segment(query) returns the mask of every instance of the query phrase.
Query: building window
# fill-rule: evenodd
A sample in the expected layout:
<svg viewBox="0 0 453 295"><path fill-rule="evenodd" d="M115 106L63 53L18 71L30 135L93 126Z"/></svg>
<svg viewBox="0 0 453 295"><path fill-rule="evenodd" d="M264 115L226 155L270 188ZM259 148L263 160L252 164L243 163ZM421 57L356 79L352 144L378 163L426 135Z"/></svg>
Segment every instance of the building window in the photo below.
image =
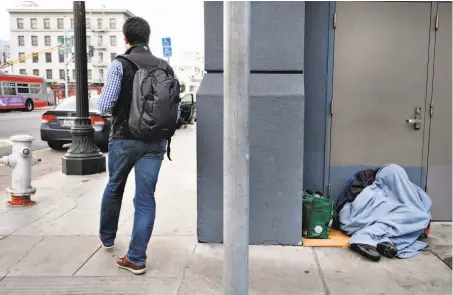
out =
<svg viewBox="0 0 453 295"><path fill-rule="evenodd" d="M23 18L17 18L17 28L20 29L24 29L24 23Z"/></svg>
<svg viewBox="0 0 453 295"><path fill-rule="evenodd" d="M90 29L91 23L91 19L90 18L86 18L86 29Z"/></svg>
<svg viewBox="0 0 453 295"><path fill-rule="evenodd" d="M116 46L117 44L116 40L117 42L116 36L110 36L110 45L112 46Z"/></svg>
<svg viewBox="0 0 453 295"><path fill-rule="evenodd" d="M47 69L46 71L46 75L47 79L51 80L52 78L53 80L52 73L52 69Z"/></svg>
<svg viewBox="0 0 453 295"><path fill-rule="evenodd" d="M101 46L103 45L103 36L98 36L98 43L97 41L98 44L96 45Z"/></svg>
<svg viewBox="0 0 453 295"><path fill-rule="evenodd" d="M73 80L77 79L76 78L76 72L74 68L72 72Z"/></svg>
<svg viewBox="0 0 453 295"><path fill-rule="evenodd" d="M101 69L99 71L100 80L101 78L103 81L104 75L104 71L105 70Z"/></svg>
<svg viewBox="0 0 453 295"><path fill-rule="evenodd" d="M26 75L26 70L24 69L20 69L20 75Z"/></svg>
<svg viewBox="0 0 453 295"><path fill-rule="evenodd" d="M116 19L114 18L110 18L109 22L110 24L110 29L116 29Z"/></svg>
<svg viewBox="0 0 453 295"><path fill-rule="evenodd" d="M58 36L57 39L57 45L63 45L65 41L63 36Z"/></svg>
<svg viewBox="0 0 453 295"><path fill-rule="evenodd" d="M32 57L33 63L38 63L39 61L39 55L37 53L33 53L33 59Z"/></svg>
<svg viewBox="0 0 453 295"><path fill-rule="evenodd" d="M18 46L24 46L25 45L24 42L25 44L24 40L24 36L18 36Z"/></svg>
<svg viewBox="0 0 453 295"><path fill-rule="evenodd" d="M98 59L99 63L101 63L102 65L103 61L103 54L101 51L98 55Z"/></svg>
<svg viewBox="0 0 453 295"><path fill-rule="evenodd" d="M61 70L60 68L59 73L60 80L65 80L65 72L62 68Z"/></svg>
<svg viewBox="0 0 453 295"><path fill-rule="evenodd" d="M71 29L74 29L74 20L72 17L70 20L71 25Z"/></svg>
<svg viewBox="0 0 453 295"><path fill-rule="evenodd" d="M33 75L35 76L39 76L39 69L33 69Z"/></svg>
<svg viewBox="0 0 453 295"><path fill-rule="evenodd" d="M44 37L45 41L45 46L51 46L51 36L46 36Z"/></svg>
<svg viewBox="0 0 453 295"><path fill-rule="evenodd" d="M91 36L86 36L86 40L87 44L86 43L87 46L91 45Z"/></svg>
<svg viewBox="0 0 453 295"><path fill-rule="evenodd" d="M52 63L52 57L51 53L45 53L46 64L47 63Z"/></svg>
<svg viewBox="0 0 453 295"><path fill-rule="evenodd" d="M24 59L25 53L23 52L19 52L19 59L21 59L20 63L21 61L21 63L25 63L25 57Z"/></svg>
<svg viewBox="0 0 453 295"><path fill-rule="evenodd" d="M48 18L44 18L44 29L50 29L50 19Z"/></svg>
<svg viewBox="0 0 453 295"><path fill-rule="evenodd" d="M64 63L64 54L59 52L58 54L59 58L59 63Z"/></svg>
<svg viewBox="0 0 453 295"><path fill-rule="evenodd" d="M31 40L32 46L38 46L38 37L36 36L31 36Z"/></svg>
<svg viewBox="0 0 453 295"><path fill-rule="evenodd" d="M64 29L64 19L62 18L58 18L57 21L57 28L60 29Z"/></svg>
<svg viewBox="0 0 453 295"><path fill-rule="evenodd" d="M92 70L90 69L88 69L87 74L89 80L93 79L92 78Z"/></svg>
<svg viewBox="0 0 453 295"><path fill-rule="evenodd" d="M103 22L102 18L98 18L97 21L97 27L98 29L102 29Z"/></svg>
<svg viewBox="0 0 453 295"><path fill-rule="evenodd" d="M36 18L32 18L31 17L30 22L31 29L37 29L37 20Z"/></svg>
<svg viewBox="0 0 453 295"><path fill-rule="evenodd" d="M112 61L116 58L117 54L115 53L111 53L111 61Z"/></svg>

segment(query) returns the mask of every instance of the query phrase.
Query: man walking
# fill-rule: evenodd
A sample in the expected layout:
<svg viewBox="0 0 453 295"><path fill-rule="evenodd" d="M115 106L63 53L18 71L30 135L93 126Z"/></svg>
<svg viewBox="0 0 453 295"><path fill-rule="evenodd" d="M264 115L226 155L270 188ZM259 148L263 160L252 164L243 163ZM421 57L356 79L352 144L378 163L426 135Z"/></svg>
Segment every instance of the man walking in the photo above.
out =
<svg viewBox="0 0 453 295"><path fill-rule="evenodd" d="M179 99L179 89L172 92L172 88L168 91L169 79L173 79L174 71L166 62L154 56L149 49L150 27L146 21L139 17L133 17L126 20L123 27L124 40L128 49L124 55L116 58L110 65L103 90L98 102L98 109L104 113L112 113L112 125L111 136L108 148L108 160L109 180L103 195L100 216L100 238L103 248L113 248L116 236L123 194L129 173L135 167L136 192L134 198L134 205L135 209L133 231L128 252L124 257L117 258L116 262L119 267L130 271L135 274L142 274L146 272L146 250L152 233L155 217L156 206L154 194L162 161L167 150L167 142L174 132L172 123L176 124L176 110L178 101L172 101ZM153 84L160 82L153 75L156 69L163 69L166 73L165 83ZM143 105L142 100L150 105L149 109ZM142 131L141 126L149 127L146 132ZM134 122L139 122L138 129L134 128ZM169 82L176 81L173 86L180 86L176 79ZM145 122L144 113L148 114L152 118L147 117ZM142 69L153 69L148 73ZM175 97L168 98L169 93ZM147 76L154 79L146 80Z"/></svg>

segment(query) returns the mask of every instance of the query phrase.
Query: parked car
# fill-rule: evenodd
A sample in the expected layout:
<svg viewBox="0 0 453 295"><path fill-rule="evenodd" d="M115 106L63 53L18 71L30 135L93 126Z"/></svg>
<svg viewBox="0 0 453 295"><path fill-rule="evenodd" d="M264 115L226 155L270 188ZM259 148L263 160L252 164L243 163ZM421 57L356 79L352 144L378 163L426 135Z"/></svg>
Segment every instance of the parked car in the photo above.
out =
<svg viewBox="0 0 453 295"><path fill-rule="evenodd" d="M183 126L187 127L188 124L193 124L196 120L196 95L191 93L185 95L181 98L180 109L180 115L178 121L177 127L178 129L182 127Z"/></svg>
<svg viewBox="0 0 453 295"><path fill-rule="evenodd" d="M68 97L53 109L49 110L42 115L42 122L40 130L42 140L47 142L50 148L58 150L62 149L64 145L72 141L71 127L73 126L76 115L76 101L75 97ZM91 123L94 129L94 141L102 151L106 151L108 144L111 125L111 115L107 114L101 114L97 109L97 103L99 96L91 96L89 99L89 114L91 119Z"/></svg>

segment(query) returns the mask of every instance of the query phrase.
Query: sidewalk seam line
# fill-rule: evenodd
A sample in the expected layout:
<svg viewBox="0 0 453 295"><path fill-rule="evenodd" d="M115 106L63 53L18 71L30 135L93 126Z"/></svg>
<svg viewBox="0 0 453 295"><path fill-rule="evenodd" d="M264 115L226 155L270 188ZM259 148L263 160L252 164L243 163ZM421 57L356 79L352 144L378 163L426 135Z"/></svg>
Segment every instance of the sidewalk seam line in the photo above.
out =
<svg viewBox="0 0 453 295"><path fill-rule="evenodd" d="M45 239L45 236L42 236L42 238L31 246L31 248L27 250L25 254L15 263L14 264L9 266L6 271L5 277L10 273L10 269L15 266L19 264L25 257L27 257L30 252L40 243Z"/></svg>
<svg viewBox="0 0 453 295"><path fill-rule="evenodd" d="M330 291L326 281L326 279L323 272L320 264L319 259L317 255L315 247L312 248L313 256L314 257L318 270L318 272L320 276L324 289L325 293L325 295L330 295Z"/></svg>
<svg viewBox="0 0 453 295"><path fill-rule="evenodd" d="M180 291L186 275L189 268L191 264L192 258L198 245L198 243L197 242L194 246L194 247L190 256L190 258L188 262L187 267L184 269L180 284L179 283L178 289L176 293L176 295L178 295Z"/></svg>
<svg viewBox="0 0 453 295"><path fill-rule="evenodd" d="M451 269L452 269L452 267L446 263L446 261L441 257L439 256L441 255L436 254L432 249L428 249L431 253L446 265Z"/></svg>
<svg viewBox="0 0 453 295"><path fill-rule="evenodd" d="M97 246L99 247L95 250L97 251L94 251L84 263L71 275L74 276L75 276L78 271L83 267L84 267L89 260L101 249L101 246Z"/></svg>

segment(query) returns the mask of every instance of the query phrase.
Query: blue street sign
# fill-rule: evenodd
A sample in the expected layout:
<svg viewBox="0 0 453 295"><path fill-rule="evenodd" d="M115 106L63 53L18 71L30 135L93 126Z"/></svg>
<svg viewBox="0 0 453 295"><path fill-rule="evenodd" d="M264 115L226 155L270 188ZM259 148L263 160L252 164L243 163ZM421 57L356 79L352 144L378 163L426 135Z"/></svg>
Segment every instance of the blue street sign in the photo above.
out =
<svg viewBox="0 0 453 295"><path fill-rule="evenodd" d="M167 37L168 38L162 38L162 43L163 53L164 57L171 57L172 55L171 38Z"/></svg>
<svg viewBox="0 0 453 295"><path fill-rule="evenodd" d="M163 53L164 57L171 57L172 55L172 51L171 47L164 47L163 49Z"/></svg>
<svg viewBox="0 0 453 295"><path fill-rule="evenodd" d="M165 47L171 47L171 38L167 37L168 38L162 38L162 46Z"/></svg>

